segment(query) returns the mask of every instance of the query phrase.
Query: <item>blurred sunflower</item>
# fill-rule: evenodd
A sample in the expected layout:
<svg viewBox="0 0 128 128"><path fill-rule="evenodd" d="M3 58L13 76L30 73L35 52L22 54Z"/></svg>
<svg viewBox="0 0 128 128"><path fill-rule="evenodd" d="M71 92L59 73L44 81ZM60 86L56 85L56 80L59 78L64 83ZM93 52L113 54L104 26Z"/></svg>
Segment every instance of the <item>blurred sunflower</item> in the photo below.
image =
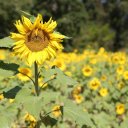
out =
<svg viewBox="0 0 128 128"><path fill-rule="evenodd" d="M73 96L76 103L79 104L84 101L84 97L81 95L75 95Z"/></svg>
<svg viewBox="0 0 128 128"><path fill-rule="evenodd" d="M107 96L108 94L108 89L106 88L102 88L99 90L99 94L103 97Z"/></svg>
<svg viewBox="0 0 128 128"><path fill-rule="evenodd" d="M107 80L107 76L106 75L102 75L101 78L102 81L106 81Z"/></svg>
<svg viewBox="0 0 128 128"><path fill-rule="evenodd" d="M121 103L120 103L116 105L116 112L119 116L120 115L124 114L125 110L125 105Z"/></svg>
<svg viewBox="0 0 128 128"><path fill-rule="evenodd" d="M4 50L0 50L0 60L5 60L6 56L5 55L5 51Z"/></svg>
<svg viewBox="0 0 128 128"><path fill-rule="evenodd" d="M4 99L4 95L2 94L0 94L0 100Z"/></svg>
<svg viewBox="0 0 128 128"><path fill-rule="evenodd" d="M123 76L124 79L127 80L128 80L128 71L124 71Z"/></svg>
<svg viewBox="0 0 128 128"><path fill-rule="evenodd" d="M52 108L53 113L52 111L53 116L57 118L61 116L62 115L61 110L59 105L57 105Z"/></svg>
<svg viewBox="0 0 128 128"><path fill-rule="evenodd" d="M81 93L82 91L82 87L79 85L73 89L72 93L73 95L77 95Z"/></svg>
<svg viewBox="0 0 128 128"><path fill-rule="evenodd" d="M27 76L31 77L32 76L32 71L29 68L19 68L18 71L21 72L17 74L18 79L19 78L21 81L27 81L30 80ZM26 75L28 75L26 76Z"/></svg>
<svg viewBox="0 0 128 128"><path fill-rule="evenodd" d="M87 65L83 67L82 70L84 76L88 76L87 77L92 75L93 69L92 70L91 66Z"/></svg>
<svg viewBox="0 0 128 128"><path fill-rule="evenodd" d="M122 89L125 85L123 81L119 82L117 85L118 89Z"/></svg>
<svg viewBox="0 0 128 128"><path fill-rule="evenodd" d="M116 69L116 71L118 75L122 75L124 71L124 67L125 66L121 65Z"/></svg>
<svg viewBox="0 0 128 128"><path fill-rule="evenodd" d="M36 125L36 120L33 116L28 113L26 113L25 117L24 115L25 122L29 124L29 128L34 128Z"/></svg>
<svg viewBox="0 0 128 128"><path fill-rule="evenodd" d="M62 59L57 59L59 60L55 60L53 63L53 65L57 66L57 67L63 71L66 69L66 65Z"/></svg>
<svg viewBox="0 0 128 128"><path fill-rule="evenodd" d="M13 103L15 99L9 99L9 103Z"/></svg>
<svg viewBox="0 0 128 128"><path fill-rule="evenodd" d="M94 78L89 82L89 86L91 88L89 89L96 90L101 86L101 83L98 78Z"/></svg>
<svg viewBox="0 0 128 128"><path fill-rule="evenodd" d="M62 50L63 48L62 44L59 42L62 42L62 38L63 39L67 37L63 35L54 31L57 25L56 21L53 21L51 17L48 22L43 23L42 18L42 17L39 13L37 17L33 23L27 18L23 16L22 17L22 21L18 20L19 21L16 21L15 25L18 30L19 33L11 33L11 38L15 40L14 47L13 46L14 53L20 57L22 59L26 59L29 65L31 66L33 62L36 62L37 64L41 64L46 60L51 59L49 58L54 58L56 55L57 50Z"/></svg>

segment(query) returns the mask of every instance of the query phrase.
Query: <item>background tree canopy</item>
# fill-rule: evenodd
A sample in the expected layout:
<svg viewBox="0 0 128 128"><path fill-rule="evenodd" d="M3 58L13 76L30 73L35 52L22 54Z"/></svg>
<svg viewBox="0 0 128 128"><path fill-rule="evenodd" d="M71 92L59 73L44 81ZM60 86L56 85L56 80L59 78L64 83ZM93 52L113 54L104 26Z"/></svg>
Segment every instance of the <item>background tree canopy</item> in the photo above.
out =
<svg viewBox="0 0 128 128"><path fill-rule="evenodd" d="M64 42L65 47L65 51L70 51L76 48L77 48L81 51L84 47L90 46L94 48L98 48L102 46L108 49L113 50L118 50L118 49L126 47L128 45L127 40L128 42L128 23L127 25L128 17L128 1L126 0L73 0L75 1L67 0L28 0L21 0L23 1L15 0L5 0L7 1L0 0L0 25L1 23L0 32L0 38L2 38L8 35L10 31L15 31L15 28L13 24L17 18L18 19L19 19L21 14L20 10L22 10L30 13L34 15L40 13L44 16L44 21L46 21L52 16L54 20L57 20L58 24L58 29L61 33L66 35L70 37L72 37L73 38L69 40Z"/></svg>

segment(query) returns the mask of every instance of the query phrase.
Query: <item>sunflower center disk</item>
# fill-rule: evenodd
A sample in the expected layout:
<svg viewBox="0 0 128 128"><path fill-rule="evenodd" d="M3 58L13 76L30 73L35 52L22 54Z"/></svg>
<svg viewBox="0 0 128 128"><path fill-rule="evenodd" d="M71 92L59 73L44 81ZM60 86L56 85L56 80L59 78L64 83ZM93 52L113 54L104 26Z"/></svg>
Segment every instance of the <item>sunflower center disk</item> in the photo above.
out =
<svg viewBox="0 0 128 128"><path fill-rule="evenodd" d="M26 42L25 43L29 50L31 50L33 52L37 52L42 50L48 46L49 42L49 37L47 33L41 30L34 30L30 32L26 35Z"/></svg>

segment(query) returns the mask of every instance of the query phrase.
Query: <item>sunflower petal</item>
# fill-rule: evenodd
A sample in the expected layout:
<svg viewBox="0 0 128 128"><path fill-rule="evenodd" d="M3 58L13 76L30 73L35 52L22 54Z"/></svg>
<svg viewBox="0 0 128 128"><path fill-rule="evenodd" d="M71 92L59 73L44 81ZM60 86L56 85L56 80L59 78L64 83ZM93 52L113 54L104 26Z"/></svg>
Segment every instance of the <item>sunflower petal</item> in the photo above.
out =
<svg viewBox="0 0 128 128"><path fill-rule="evenodd" d="M15 33L11 33L11 38L15 40L25 39L25 37L21 34Z"/></svg>
<svg viewBox="0 0 128 128"><path fill-rule="evenodd" d="M23 24L27 29L31 30L32 26L32 25L31 21L27 18L28 17L22 16L22 20Z"/></svg>
<svg viewBox="0 0 128 128"><path fill-rule="evenodd" d="M23 25L19 19L18 21L16 21L15 25L17 29L19 32L19 33L24 34L26 34L26 30L24 26Z"/></svg>
<svg viewBox="0 0 128 128"><path fill-rule="evenodd" d="M65 37L65 36L59 33L54 32L54 33L48 35L50 35L50 39L64 39Z"/></svg>
<svg viewBox="0 0 128 128"><path fill-rule="evenodd" d="M42 17L39 13L35 21L33 26L34 28L39 27L42 19Z"/></svg>

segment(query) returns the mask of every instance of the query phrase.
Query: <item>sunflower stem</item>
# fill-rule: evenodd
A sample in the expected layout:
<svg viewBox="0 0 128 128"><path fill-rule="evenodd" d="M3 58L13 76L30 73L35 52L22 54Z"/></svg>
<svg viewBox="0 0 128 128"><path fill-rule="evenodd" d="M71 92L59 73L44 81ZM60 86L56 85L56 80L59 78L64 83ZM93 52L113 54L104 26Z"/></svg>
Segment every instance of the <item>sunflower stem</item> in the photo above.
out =
<svg viewBox="0 0 128 128"><path fill-rule="evenodd" d="M34 63L35 75L35 91L37 96L39 96L39 91L38 78L38 65L35 61Z"/></svg>

